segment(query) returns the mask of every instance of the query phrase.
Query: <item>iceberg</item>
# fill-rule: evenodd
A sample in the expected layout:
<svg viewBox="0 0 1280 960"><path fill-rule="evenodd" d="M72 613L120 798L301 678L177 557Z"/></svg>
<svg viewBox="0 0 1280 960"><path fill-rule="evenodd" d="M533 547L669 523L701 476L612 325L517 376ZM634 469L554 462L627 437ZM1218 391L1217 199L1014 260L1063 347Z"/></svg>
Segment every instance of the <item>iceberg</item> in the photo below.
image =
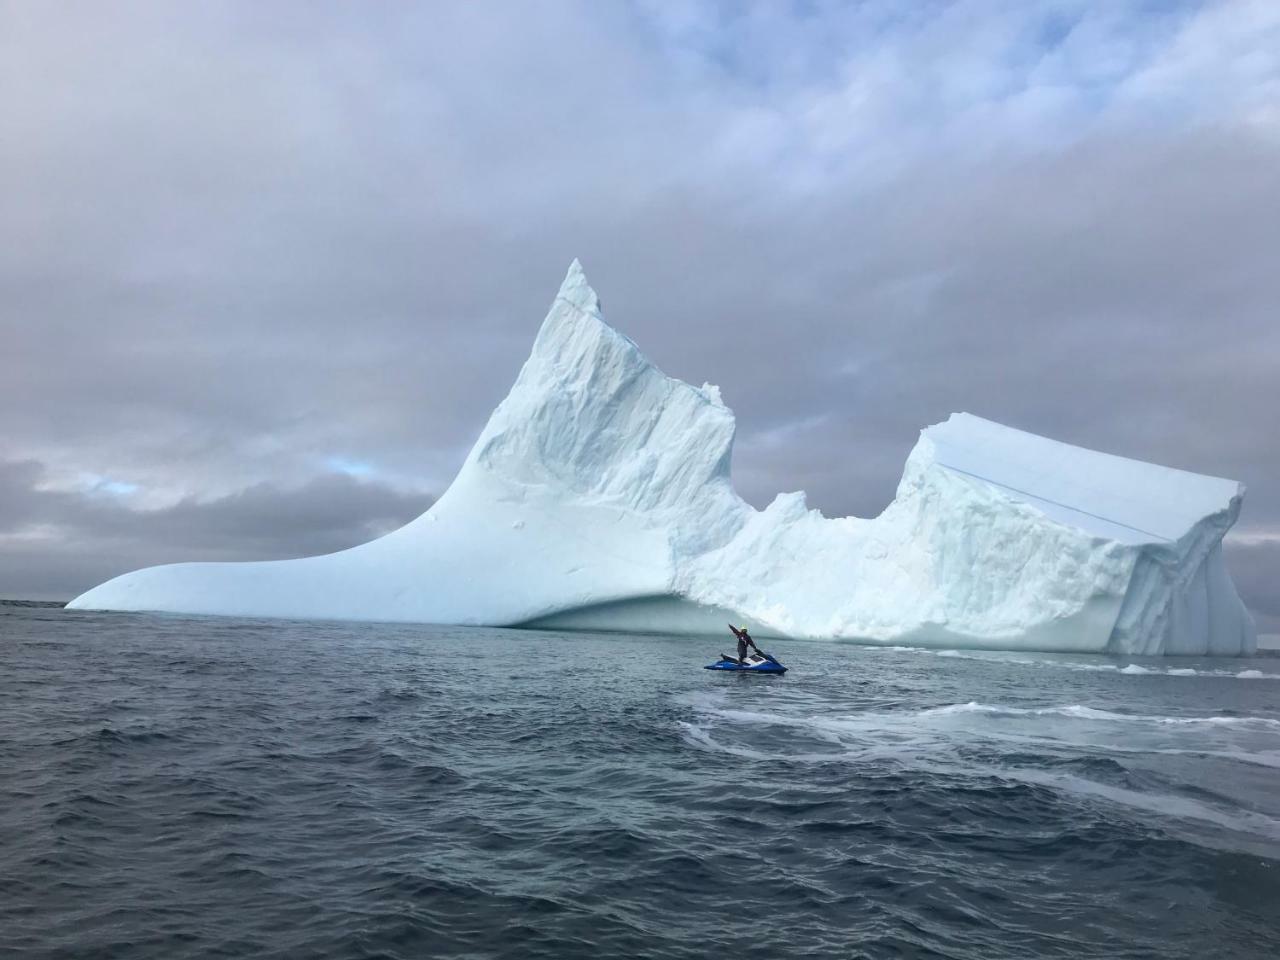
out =
<svg viewBox="0 0 1280 960"><path fill-rule="evenodd" d="M70 608L312 619L369 620L546 628L700 633L723 630L725 620L750 623L757 635L935 646L1139 654L1248 654L1256 648L1255 628L1222 563L1221 540L1241 510L1242 484L1074 447L960 412L923 430L908 459L894 499L877 518L828 518L807 506L803 493L783 493L761 511L735 493L730 468L736 421L714 385L695 387L666 376L602 318L599 299L574 261L511 391L491 416L452 485L427 512L387 536L337 553L285 561L169 564L121 575L74 599Z"/></svg>

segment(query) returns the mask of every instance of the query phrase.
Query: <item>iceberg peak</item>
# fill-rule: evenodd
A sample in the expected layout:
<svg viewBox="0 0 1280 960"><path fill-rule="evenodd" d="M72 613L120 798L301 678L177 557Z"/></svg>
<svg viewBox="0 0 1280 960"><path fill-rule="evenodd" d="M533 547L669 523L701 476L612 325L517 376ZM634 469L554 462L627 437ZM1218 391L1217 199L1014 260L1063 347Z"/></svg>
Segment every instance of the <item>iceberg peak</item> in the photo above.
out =
<svg viewBox="0 0 1280 960"><path fill-rule="evenodd" d="M573 259L550 309L539 330L526 369L531 365L547 367L549 371L560 373L573 369L580 371L609 362L608 353L611 348L616 351L625 344L638 354L638 348L607 325L603 319L599 297L589 283L579 260Z"/></svg>
<svg viewBox="0 0 1280 960"><path fill-rule="evenodd" d="M579 259L574 258L569 266L557 296L557 300L564 300L585 313L600 317L600 307L598 295L588 282L584 269Z"/></svg>
<svg viewBox="0 0 1280 960"><path fill-rule="evenodd" d="M664 375L631 341L604 322L598 297L575 258L508 396L494 411L454 482L425 515L380 539L330 555L278 562L190 563L148 568L118 577L72 600L73 608L262 616L691 632L723 629L724 620L751 623L758 635L856 639L873 642L1142 654L1252 653L1255 630L1222 564L1220 541L1237 516L1244 490L1236 483L1084 450L961 413L923 431L906 464L894 501L875 519L825 518L800 493L782 494L759 512L735 493L729 475L736 422L714 386L695 387Z"/></svg>
<svg viewBox="0 0 1280 960"><path fill-rule="evenodd" d="M510 392L486 426L464 470L475 465L501 476L504 482L524 487L548 485L640 511L732 494L728 481L734 426L733 414L719 401L718 391L704 391L664 375L631 341L604 322L596 296L576 259L536 338L534 348Z"/></svg>

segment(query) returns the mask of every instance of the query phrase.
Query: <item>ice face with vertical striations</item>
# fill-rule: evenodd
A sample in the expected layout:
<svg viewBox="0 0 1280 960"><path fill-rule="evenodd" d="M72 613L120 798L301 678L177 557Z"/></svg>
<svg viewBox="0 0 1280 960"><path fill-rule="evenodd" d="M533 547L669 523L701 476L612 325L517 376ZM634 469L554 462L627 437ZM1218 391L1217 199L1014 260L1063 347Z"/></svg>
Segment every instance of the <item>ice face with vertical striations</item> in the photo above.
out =
<svg viewBox="0 0 1280 960"><path fill-rule="evenodd" d="M824 518L798 493L781 494L762 512L750 507L732 489L730 470L735 421L714 385L696 388L663 375L632 342L604 323L597 298L575 260L510 393L492 415L453 484L426 514L384 537L338 553L287 561L177 564L144 569L112 579L72 601L72 608L280 617L692 632L721 631L727 618L749 622L760 636L858 639L869 642L1140 654L1246 654L1255 648L1253 624L1222 565L1221 540L1236 518L1244 491L1240 484L1073 447L962 413L925 429L910 455L894 500L876 519Z"/></svg>

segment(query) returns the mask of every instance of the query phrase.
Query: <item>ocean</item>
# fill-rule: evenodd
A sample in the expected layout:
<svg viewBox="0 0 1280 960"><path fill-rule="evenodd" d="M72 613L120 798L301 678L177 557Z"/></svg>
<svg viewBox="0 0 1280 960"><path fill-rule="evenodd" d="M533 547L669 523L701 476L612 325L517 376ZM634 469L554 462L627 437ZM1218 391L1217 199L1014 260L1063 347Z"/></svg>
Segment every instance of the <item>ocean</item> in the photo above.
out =
<svg viewBox="0 0 1280 960"><path fill-rule="evenodd" d="M703 671L732 640L381 624L319 623L77 612L46 605L0 603L0 956L29 958L781 958L1273 958L1280 955L1280 658L1163 660L883 648L806 641L763 644L792 669L782 678Z"/></svg>

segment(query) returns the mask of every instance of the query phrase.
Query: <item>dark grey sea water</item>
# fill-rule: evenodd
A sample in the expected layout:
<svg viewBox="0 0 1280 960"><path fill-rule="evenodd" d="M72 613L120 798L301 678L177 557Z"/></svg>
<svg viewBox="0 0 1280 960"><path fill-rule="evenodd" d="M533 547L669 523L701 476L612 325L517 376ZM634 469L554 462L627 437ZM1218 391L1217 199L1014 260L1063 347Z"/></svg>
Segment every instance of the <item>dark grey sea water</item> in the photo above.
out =
<svg viewBox="0 0 1280 960"><path fill-rule="evenodd" d="M729 641L449 628L93 614L0 604L0 955L17 957L546 958L654 957L1273 958L1280 955L1280 660L1130 661L1048 655L955 654L798 642L773 645L792 671L783 678L724 675L700 669Z"/></svg>

